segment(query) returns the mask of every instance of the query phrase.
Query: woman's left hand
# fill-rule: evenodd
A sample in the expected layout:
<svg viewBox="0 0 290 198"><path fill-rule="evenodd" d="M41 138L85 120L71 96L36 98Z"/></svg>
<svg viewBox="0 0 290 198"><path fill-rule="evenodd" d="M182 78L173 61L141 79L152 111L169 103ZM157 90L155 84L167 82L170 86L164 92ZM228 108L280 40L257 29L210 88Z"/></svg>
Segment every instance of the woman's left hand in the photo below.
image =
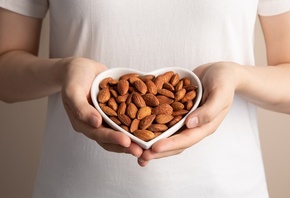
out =
<svg viewBox="0 0 290 198"><path fill-rule="evenodd" d="M239 64L228 62L218 62L216 63L211 63L200 66L193 71L200 79L203 86L203 97L201 102L201 106L188 116L185 123L186 126L184 130L170 137L158 141L150 149L143 152L142 156L137 159L140 166L146 166L150 160L176 155L181 153L186 149L192 146L211 134L214 133L225 117L231 107L233 101L236 88L239 82L239 76L237 71L240 66Z"/></svg>

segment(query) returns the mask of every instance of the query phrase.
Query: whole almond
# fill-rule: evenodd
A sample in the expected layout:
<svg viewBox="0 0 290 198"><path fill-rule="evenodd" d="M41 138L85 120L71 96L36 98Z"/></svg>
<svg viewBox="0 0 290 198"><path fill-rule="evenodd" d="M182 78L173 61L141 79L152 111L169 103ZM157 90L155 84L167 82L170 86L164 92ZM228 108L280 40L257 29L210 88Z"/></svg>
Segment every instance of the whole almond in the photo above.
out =
<svg viewBox="0 0 290 198"><path fill-rule="evenodd" d="M111 96L109 89L110 88L103 88L105 89L101 89L98 94L97 98L98 102L102 103L106 103L110 98Z"/></svg>
<svg viewBox="0 0 290 198"><path fill-rule="evenodd" d="M153 132L162 132L167 130L169 128L164 124L154 124L150 125L147 129Z"/></svg>
<svg viewBox="0 0 290 198"><path fill-rule="evenodd" d="M177 116L184 115L188 113L188 110L183 109L181 110L173 111L172 116L175 116L173 117Z"/></svg>
<svg viewBox="0 0 290 198"><path fill-rule="evenodd" d="M171 121L174 117L172 115L168 114L161 114L157 115L155 119L156 123L161 124L165 124Z"/></svg>
<svg viewBox="0 0 290 198"><path fill-rule="evenodd" d="M126 95L121 95L117 96L116 101L118 103L126 102L127 98L129 97L129 93L124 94Z"/></svg>
<svg viewBox="0 0 290 198"><path fill-rule="evenodd" d="M186 102L185 105L186 110L190 110L193 106L194 105L193 100L190 100Z"/></svg>
<svg viewBox="0 0 290 198"><path fill-rule="evenodd" d="M123 79L119 81L117 85L117 90L120 95L126 95L124 94L128 93L129 87L129 82L126 80Z"/></svg>
<svg viewBox="0 0 290 198"><path fill-rule="evenodd" d="M143 95L143 98L147 106L149 106L154 107L159 105L160 104L158 99L155 95L151 93L146 93L148 94Z"/></svg>
<svg viewBox="0 0 290 198"><path fill-rule="evenodd" d="M182 118L181 114L180 116L176 116L169 122L168 127L171 127L178 123Z"/></svg>
<svg viewBox="0 0 290 198"><path fill-rule="evenodd" d="M118 118L120 121L120 122L129 127L131 123L131 119L125 114L118 114Z"/></svg>
<svg viewBox="0 0 290 198"><path fill-rule="evenodd" d="M148 141L152 140L155 136L153 132L148 130L136 130L135 132L134 130L134 135L140 139L144 141Z"/></svg>
<svg viewBox="0 0 290 198"><path fill-rule="evenodd" d="M171 104L174 100L165 96L159 95L156 96L156 97L158 100L160 104Z"/></svg>
<svg viewBox="0 0 290 198"><path fill-rule="evenodd" d="M138 110L138 109L134 103L129 103L127 107L126 114L132 119L136 118L136 117Z"/></svg>
<svg viewBox="0 0 290 198"><path fill-rule="evenodd" d="M186 102L190 100L192 100L196 97L196 93L193 89L192 91L187 92L184 97L183 97L181 101L182 103Z"/></svg>
<svg viewBox="0 0 290 198"><path fill-rule="evenodd" d="M177 86L176 85L179 81L180 79L179 74L175 73L177 74L174 74L170 80L170 82L173 86Z"/></svg>
<svg viewBox="0 0 290 198"><path fill-rule="evenodd" d="M117 116L116 110L115 112L112 108L111 108L107 106L104 105L100 106L100 107L105 114L109 116Z"/></svg>
<svg viewBox="0 0 290 198"><path fill-rule="evenodd" d="M173 71L170 71L166 72L163 74L164 78L164 82L169 83L170 80L174 74L174 72Z"/></svg>
<svg viewBox="0 0 290 198"><path fill-rule="evenodd" d="M164 85L165 80L163 75L159 75L155 78L154 82L157 88L157 90L160 89L164 88L163 87L163 83Z"/></svg>
<svg viewBox="0 0 290 198"><path fill-rule="evenodd" d="M185 94L186 94L186 90L183 88L181 89L175 93L175 98L174 99L175 101L179 101L184 98Z"/></svg>
<svg viewBox="0 0 290 198"><path fill-rule="evenodd" d="M180 102L173 102L171 105L174 111L179 110L185 109L184 108L184 104Z"/></svg>
<svg viewBox="0 0 290 198"><path fill-rule="evenodd" d="M149 79L150 80L146 80L145 83L147 87L148 92L153 94L156 95L157 93L157 87L153 81Z"/></svg>
<svg viewBox="0 0 290 198"><path fill-rule="evenodd" d="M135 88L142 94L145 94L147 91L147 86L144 82L139 79L137 79L134 83Z"/></svg>
<svg viewBox="0 0 290 198"><path fill-rule="evenodd" d="M145 107L142 107L138 110L137 115L137 119L139 119L140 120L149 115L151 115L151 108L147 106L143 106Z"/></svg>
<svg viewBox="0 0 290 198"><path fill-rule="evenodd" d="M101 86L99 87L103 89L104 88L108 88L109 87L108 83L112 80L114 79L112 77L108 77L104 79L100 82L99 86Z"/></svg>
<svg viewBox="0 0 290 198"><path fill-rule="evenodd" d="M118 105L114 97L111 97L108 101L107 103L109 107L110 107L115 111L117 111L118 107Z"/></svg>
<svg viewBox="0 0 290 198"><path fill-rule="evenodd" d="M115 123L118 125L121 125L121 123L118 118L114 116L110 116L110 119Z"/></svg>
<svg viewBox="0 0 290 198"><path fill-rule="evenodd" d="M153 114L157 115L162 114L172 114L173 112L173 108L168 104L160 104L160 105L154 108L153 110Z"/></svg>
<svg viewBox="0 0 290 198"><path fill-rule="evenodd" d="M174 86L167 82L166 81L163 85L163 88L168 90L172 92L176 90L175 89Z"/></svg>
<svg viewBox="0 0 290 198"><path fill-rule="evenodd" d="M150 114L152 115L149 115L145 117L141 120L140 119L139 128L142 129L146 129L152 124L156 117L156 115L154 114Z"/></svg>
<svg viewBox="0 0 290 198"><path fill-rule="evenodd" d="M169 98L174 98L174 96L173 92L166 89L159 89L157 90L158 94L165 96Z"/></svg>
<svg viewBox="0 0 290 198"><path fill-rule="evenodd" d="M130 128L130 132L134 132L134 131L138 130L139 125L140 121L141 120L135 119L131 122Z"/></svg>
<svg viewBox="0 0 290 198"><path fill-rule="evenodd" d="M187 77L183 77L185 78L182 78L184 86L187 86L191 84L191 82L189 78Z"/></svg>
<svg viewBox="0 0 290 198"><path fill-rule="evenodd" d="M120 103L118 109L117 110L117 114L125 114L126 112L126 110L127 106L125 102L121 102L123 103Z"/></svg>
<svg viewBox="0 0 290 198"><path fill-rule="evenodd" d="M125 74L119 77L119 80L127 80L133 77L137 77L140 75L136 73L127 73L129 74Z"/></svg>
<svg viewBox="0 0 290 198"><path fill-rule="evenodd" d="M133 94L132 92L132 100L135 105L139 108L146 106L146 104L143 98L138 92L134 92Z"/></svg>
<svg viewBox="0 0 290 198"><path fill-rule="evenodd" d="M183 80L181 80L176 84L175 89L175 91L178 91L182 89L183 87Z"/></svg>

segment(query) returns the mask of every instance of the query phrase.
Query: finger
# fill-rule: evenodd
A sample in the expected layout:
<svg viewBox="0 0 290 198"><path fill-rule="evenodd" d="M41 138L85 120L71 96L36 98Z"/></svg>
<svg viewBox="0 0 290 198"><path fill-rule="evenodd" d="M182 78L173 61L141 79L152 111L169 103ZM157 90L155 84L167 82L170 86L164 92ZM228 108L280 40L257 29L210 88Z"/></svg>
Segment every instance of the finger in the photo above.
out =
<svg viewBox="0 0 290 198"><path fill-rule="evenodd" d="M209 95L207 94L204 96L206 100L202 106L198 108L192 113L187 117L185 123L188 128L193 128L209 123L215 119L215 117L217 117L220 112L228 111L232 103L232 99L227 97L224 101L220 99L224 98L224 94L222 90L216 91L213 90Z"/></svg>
<svg viewBox="0 0 290 198"><path fill-rule="evenodd" d="M100 126L102 122L102 118L98 111L91 105L87 99L87 97L83 90L74 88L76 89L70 90L68 87L68 90L63 93L63 102L66 109L74 119L72 120L79 120L92 126L96 128Z"/></svg>
<svg viewBox="0 0 290 198"><path fill-rule="evenodd" d="M163 139L158 141L152 146L152 150L157 153L164 153L172 151L176 152L178 154L180 151L190 147L199 142L214 132L215 132L218 127L222 121L226 113L227 112L221 112L212 122L202 125L192 129L186 129L180 133L172 136L169 138Z"/></svg>

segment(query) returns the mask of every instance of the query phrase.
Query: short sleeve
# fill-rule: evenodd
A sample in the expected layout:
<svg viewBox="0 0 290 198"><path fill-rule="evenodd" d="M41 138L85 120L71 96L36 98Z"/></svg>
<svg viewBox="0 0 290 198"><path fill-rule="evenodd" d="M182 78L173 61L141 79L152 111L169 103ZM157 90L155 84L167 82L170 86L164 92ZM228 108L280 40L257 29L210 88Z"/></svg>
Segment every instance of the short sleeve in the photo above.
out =
<svg viewBox="0 0 290 198"><path fill-rule="evenodd" d="M47 12L49 3L48 4L48 0L0 0L0 7L17 13L28 16L38 18L44 18Z"/></svg>
<svg viewBox="0 0 290 198"><path fill-rule="evenodd" d="M281 14L285 12L290 11L290 0L259 0L258 13L259 15L268 16L274 15Z"/></svg>

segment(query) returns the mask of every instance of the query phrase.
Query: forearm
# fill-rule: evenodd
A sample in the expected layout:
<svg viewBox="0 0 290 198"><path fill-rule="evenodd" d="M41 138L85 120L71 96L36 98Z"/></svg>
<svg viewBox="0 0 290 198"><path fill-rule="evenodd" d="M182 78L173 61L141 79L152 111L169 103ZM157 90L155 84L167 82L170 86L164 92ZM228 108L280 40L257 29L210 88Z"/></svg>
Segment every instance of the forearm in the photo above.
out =
<svg viewBox="0 0 290 198"><path fill-rule="evenodd" d="M15 102L27 100L35 99L47 96L55 93L61 90L61 82L62 68L57 64L60 59L46 59L37 57L31 54L24 51L12 51L1 55L0 58L0 100L7 102Z"/></svg>
<svg viewBox="0 0 290 198"><path fill-rule="evenodd" d="M251 102L263 108L274 111L284 113L290 114L290 87L289 89L290 81L290 64L280 64L282 65L264 67L254 66L256 67L246 66L241 66L239 69L238 77L240 80L236 92Z"/></svg>

